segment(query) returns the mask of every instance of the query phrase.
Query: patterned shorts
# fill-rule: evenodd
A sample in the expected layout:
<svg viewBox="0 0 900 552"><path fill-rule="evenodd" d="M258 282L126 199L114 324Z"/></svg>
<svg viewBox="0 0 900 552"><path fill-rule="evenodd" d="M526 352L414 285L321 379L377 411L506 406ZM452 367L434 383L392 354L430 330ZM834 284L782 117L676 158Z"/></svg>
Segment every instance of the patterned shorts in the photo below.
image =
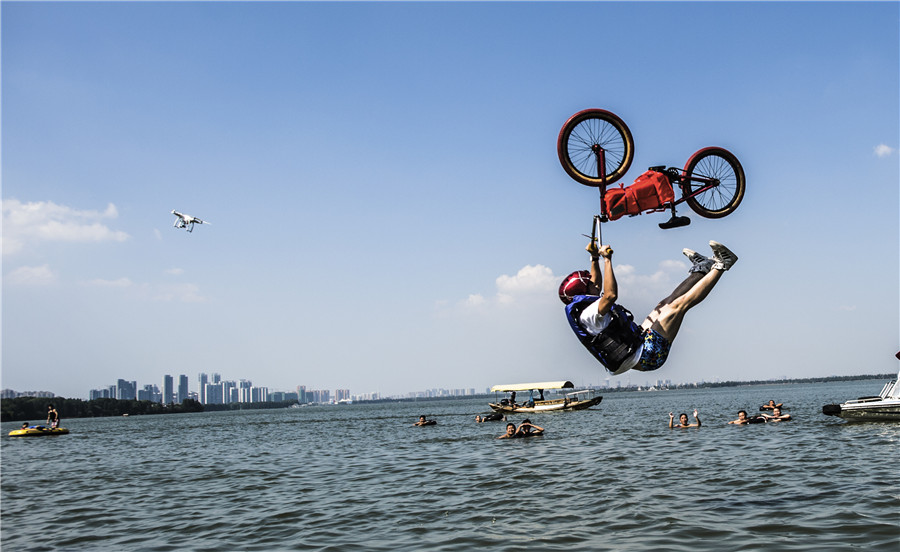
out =
<svg viewBox="0 0 900 552"><path fill-rule="evenodd" d="M645 332L643 350L640 361L633 369L641 371L651 371L660 368L665 362L669 353L670 347L670 343L664 336L651 329Z"/></svg>

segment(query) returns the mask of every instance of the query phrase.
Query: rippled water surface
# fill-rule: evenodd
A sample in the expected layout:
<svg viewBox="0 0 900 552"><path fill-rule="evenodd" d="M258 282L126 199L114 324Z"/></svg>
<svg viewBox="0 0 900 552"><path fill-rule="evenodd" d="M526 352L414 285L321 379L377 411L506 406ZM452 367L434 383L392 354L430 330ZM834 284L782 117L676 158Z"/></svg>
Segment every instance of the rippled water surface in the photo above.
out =
<svg viewBox="0 0 900 552"><path fill-rule="evenodd" d="M824 404L877 393L884 381L860 382L607 394L599 407L586 411L529 416L547 432L533 439L497 440L505 423L474 424L474 414L487 412L484 400L435 401L179 415L63 420L72 433L60 437L10 438L5 435L21 423L2 424L2 550L490 550L884 550L900 550L900 490L897 485L900 423L849 423L820 414ZM749 426L726 426L740 407L751 413L770 398L788 405L795 422ZM667 429L668 412L688 412L699 407L703 428L682 430ZM412 427L420 413L437 419L437 426Z"/></svg>

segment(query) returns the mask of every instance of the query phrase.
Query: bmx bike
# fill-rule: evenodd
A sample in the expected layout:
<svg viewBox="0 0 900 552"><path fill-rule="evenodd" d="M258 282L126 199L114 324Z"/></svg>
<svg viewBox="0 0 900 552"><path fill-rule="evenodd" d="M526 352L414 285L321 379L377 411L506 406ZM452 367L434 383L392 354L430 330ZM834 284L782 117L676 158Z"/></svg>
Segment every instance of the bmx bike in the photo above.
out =
<svg viewBox="0 0 900 552"><path fill-rule="evenodd" d="M629 169L634 155L634 141L631 133L624 121L611 112L600 109L587 109L577 113L568 119L559 133L557 145L559 159L566 173L579 183L600 189L601 203L600 221L607 222L609 214L605 199L606 186L621 179ZM682 196L660 206L644 209L631 215L671 210L671 220L658 224L662 228L672 228L689 224L690 218L676 216L676 206L685 203L697 214L706 218L721 218L735 211L744 197L746 183L743 168L734 154L720 147L706 147L694 153L687 161L683 169L663 165L650 167L651 171L664 173L673 187L679 189Z"/></svg>

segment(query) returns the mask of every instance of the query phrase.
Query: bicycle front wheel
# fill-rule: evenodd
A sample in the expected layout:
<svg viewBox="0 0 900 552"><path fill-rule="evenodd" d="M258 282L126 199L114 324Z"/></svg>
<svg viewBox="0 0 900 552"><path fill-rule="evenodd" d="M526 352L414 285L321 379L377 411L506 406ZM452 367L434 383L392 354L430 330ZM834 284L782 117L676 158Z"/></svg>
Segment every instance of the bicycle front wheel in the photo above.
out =
<svg viewBox="0 0 900 552"><path fill-rule="evenodd" d="M684 176L681 183L682 194L690 208L703 218L721 218L733 212L742 201L745 191L745 177L743 169L737 158L727 150L717 147L708 147L698 151L689 159L684 169ZM710 180L714 185L710 188L698 193L703 187L710 185Z"/></svg>
<svg viewBox="0 0 900 552"><path fill-rule="evenodd" d="M575 180L584 185L596 187L615 182L624 176L631 164L634 154L634 143L630 130L620 118L609 111L598 109L586 109L575 114L564 124L559 134L557 146L559 159L565 171ZM601 147L603 151L605 174L605 182L599 170L597 153Z"/></svg>

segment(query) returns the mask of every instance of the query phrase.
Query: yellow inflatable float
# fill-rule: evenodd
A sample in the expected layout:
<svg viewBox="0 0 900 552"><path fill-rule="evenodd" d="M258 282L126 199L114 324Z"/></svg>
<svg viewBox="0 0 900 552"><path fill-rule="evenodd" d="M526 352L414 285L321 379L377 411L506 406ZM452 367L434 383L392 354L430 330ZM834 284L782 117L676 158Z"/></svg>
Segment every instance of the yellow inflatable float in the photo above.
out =
<svg viewBox="0 0 900 552"><path fill-rule="evenodd" d="M69 430L65 428L51 428L43 426L30 426L30 427L14 430L9 433L9 436L35 436L68 434Z"/></svg>

